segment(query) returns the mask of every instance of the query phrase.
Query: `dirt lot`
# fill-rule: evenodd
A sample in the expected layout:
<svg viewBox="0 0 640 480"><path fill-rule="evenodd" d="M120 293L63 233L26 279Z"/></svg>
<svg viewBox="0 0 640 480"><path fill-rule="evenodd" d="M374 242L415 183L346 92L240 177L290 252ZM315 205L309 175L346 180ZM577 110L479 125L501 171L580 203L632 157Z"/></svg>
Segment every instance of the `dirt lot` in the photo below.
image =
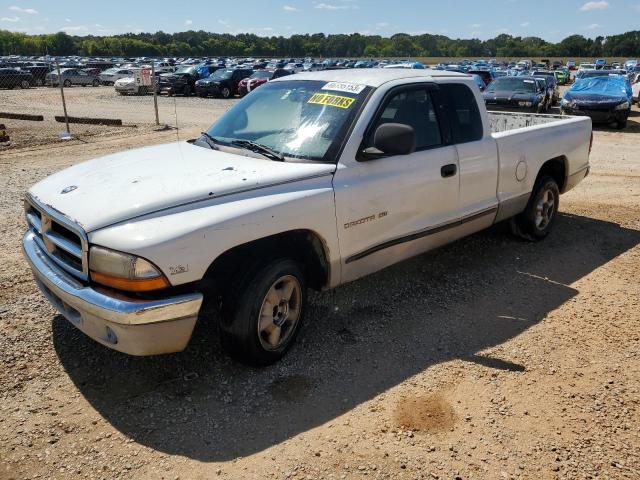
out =
<svg viewBox="0 0 640 480"><path fill-rule="evenodd" d="M174 140L177 133L124 130L77 140L0 151L0 259L0 478L262 479L266 478L521 479L640 478L640 123L636 108L627 131L602 129L595 132L591 174L577 189L562 197L561 214L554 233L539 245L514 240L501 225L334 291L312 296L308 319L297 344L283 362L260 371L240 366L223 356L211 325L201 324L186 352L163 357L133 358L106 349L86 338L52 309L36 289L20 252L22 193L37 180L82 160L126 148ZM181 106L193 113L182 139L200 130L230 102L189 98ZM117 110L121 105L96 98Z"/></svg>

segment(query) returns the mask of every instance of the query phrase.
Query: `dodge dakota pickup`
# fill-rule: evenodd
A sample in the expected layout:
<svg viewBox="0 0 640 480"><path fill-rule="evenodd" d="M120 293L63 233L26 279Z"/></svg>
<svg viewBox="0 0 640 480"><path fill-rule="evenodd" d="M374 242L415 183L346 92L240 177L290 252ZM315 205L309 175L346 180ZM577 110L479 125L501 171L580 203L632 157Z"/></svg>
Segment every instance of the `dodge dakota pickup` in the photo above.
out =
<svg viewBox="0 0 640 480"><path fill-rule="evenodd" d="M133 355L152 355L184 350L197 321L217 321L222 346L234 357L249 364L265 365L280 359L293 343L304 317L307 289L330 289L508 219L515 233L531 242L545 238L554 226L561 194L574 188L588 173L592 134L590 118L508 113L487 113L481 93L470 76L446 71L391 69L354 69L303 73L271 81L240 100L197 139L117 153L73 166L36 183L25 196L27 229L22 246L39 288L54 307L76 327L105 346Z"/></svg>

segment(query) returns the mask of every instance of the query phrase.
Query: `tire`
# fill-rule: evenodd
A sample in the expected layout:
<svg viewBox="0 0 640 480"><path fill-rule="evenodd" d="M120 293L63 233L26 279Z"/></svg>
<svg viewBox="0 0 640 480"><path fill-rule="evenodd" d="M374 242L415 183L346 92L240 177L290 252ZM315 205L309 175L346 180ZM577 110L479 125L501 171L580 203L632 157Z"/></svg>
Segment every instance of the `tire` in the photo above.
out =
<svg viewBox="0 0 640 480"><path fill-rule="evenodd" d="M624 130L627 126L627 124L628 122L626 118L625 120L619 121L616 122L616 124L615 128L618 130Z"/></svg>
<svg viewBox="0 0 640 480"><path fill-rule="evenodd" d="M99 80L95 79L97 80L93 80L92 85L94 87L99 87L100 85L100 84Z"/></svg>
<svg viewBox="0 0 640 480"><path fill-rule="evenodd" d="M231 97L231 90L227 87L223 87L220 91L222 98L227 99Z"/></svg>
<svg viewBox="0 0 640 480"><path fill-rule="evenodd" d="M67 88L71 86L71 81L67 79L68 80L64 80L63 85L63 86Z"/></svg>
<svg viewBox="0 0 640 480"><path fill-rule="evenodd" d="M560 196L559 188L557 183L551 176L541 176L536 182L531 196L524 211L511 219L510 225L513 234L521 238L531 241L538 241L543 239L548 236L556 220Z"/></svg>
<svg viewBox="0 0 640 480"><path fill-rule="evenodd" d="M183 89L183 96L185 96L186 97L191 96L192 90L190 85L186 85Z"/></svg>
<svg viewBox="0 0 640 480"><path fill-rule="evenodd" d="M29 81L25 80L23 80L22 82L21 80L20 87L23 89L27 89L31 86L30 85Z"/></svg>
<svg viewBox="0 0 640 480"><path fill-rule="evenodd" d="M293 260L280 258L262 263L255 268L245 270L246 273L233 282L231 287L223 298L220 325L221 344L230 356L243 363L255 366L263 366L271 364L282 358L294 342L304 315L306 299L306 282L301 269Z"/></svg>
<svg viewBox="0 0 640 480"><path fill-rule="evenodd" d="M44 85L44 81L41 79L37 79L36 82L36 86L38 86L39 87Z"/></svg>

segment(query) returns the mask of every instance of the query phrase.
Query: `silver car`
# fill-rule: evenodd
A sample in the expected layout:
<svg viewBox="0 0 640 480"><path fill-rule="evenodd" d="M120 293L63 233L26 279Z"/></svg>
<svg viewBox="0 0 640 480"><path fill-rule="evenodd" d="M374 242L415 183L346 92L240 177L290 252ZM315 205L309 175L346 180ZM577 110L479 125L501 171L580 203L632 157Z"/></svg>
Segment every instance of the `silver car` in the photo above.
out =
<svg viewBox="0 0 640 480"><path fill-rule="evenodd" d="M113 68L104 71L99 74L99 79L103 85L114 85L116 81L125 78L129 78L134 76L134 69L128 68Z"/></svg>
<svg viewBox="0 0 640 480"><path fill-rule="evenodd" d="M100 86L100 80L98 74L91 74L83 70L75 68L67 68L60 71L63 86L68 87L75 85L80 85L84 86L91 85L95 87ZM46 85L57 86L61 83L60 82L57 71L55 70L46 75Z"/></svg>

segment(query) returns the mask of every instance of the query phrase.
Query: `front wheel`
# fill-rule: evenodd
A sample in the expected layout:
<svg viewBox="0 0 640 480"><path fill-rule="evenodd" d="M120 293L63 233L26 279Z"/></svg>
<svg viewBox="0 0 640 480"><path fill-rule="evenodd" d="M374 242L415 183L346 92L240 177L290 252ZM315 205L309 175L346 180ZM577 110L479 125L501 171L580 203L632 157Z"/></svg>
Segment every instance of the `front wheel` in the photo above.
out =
<svg viewBox="0 0 640 480"><path fill-rule="evenodd" d="M92 85L94 87L99 87L100 85L100 84L99 80L95 79L97 80L93 80Z"/></svg>
<svg viewBox="0 0 640 480"><path fill-rule="evenodd" d="M534 189L527 205L524 211L511 219L511 227L512 231L515 235L530 241L536 241L544 239L550 232L555 222L559 205L560 191L557 183L551 176L543 176L537 180Z"/></svg>
<svg viewBox="0 0 640 480"><path fill-rule="evenodd" d="M31 86L30 85L29 81L25 80L23 80L22 82L21 80L21 85L20 85L22 89L27 89Z"/></svg>
<svg viewBox="0 0 640 480"><path fill-rule="evenodd" d="M624 119L616 122L616 129L620 130L624 130L627 126L628 121L626 120L628 119Z"/></svg>
<svg viewBox="0 0 640 480"><path fill-rule="evenodd" d="M183 89L183 96L187 97L190 96L191 96L191 87L190 85L186 85Z"/></svg>
<svg viewBox="0 0 640 480"><path fill-rule="evenodd" d="M68 87L67 88L71 86L71 81L67 79L68 80L64 80L63 85L64 87Z"/></svg>
<svg viewBox="0 0 640 480"><path fill-rule="evenodd" d="M225 87L223 88L222 88L220 92L222 97L225 99L227 99L231 97L231 91L229 88Z"/></svg>
<svg viewBox="0 0 640 480"><path fill-rule="evenodd" d="M223 299L220 329L222 346L233 357L245 364L263 366L273 363L282 358L293 343L303 316L306 299L306 281L301 269L292 259L275 259L249 271L235 282Z"/></svg>

